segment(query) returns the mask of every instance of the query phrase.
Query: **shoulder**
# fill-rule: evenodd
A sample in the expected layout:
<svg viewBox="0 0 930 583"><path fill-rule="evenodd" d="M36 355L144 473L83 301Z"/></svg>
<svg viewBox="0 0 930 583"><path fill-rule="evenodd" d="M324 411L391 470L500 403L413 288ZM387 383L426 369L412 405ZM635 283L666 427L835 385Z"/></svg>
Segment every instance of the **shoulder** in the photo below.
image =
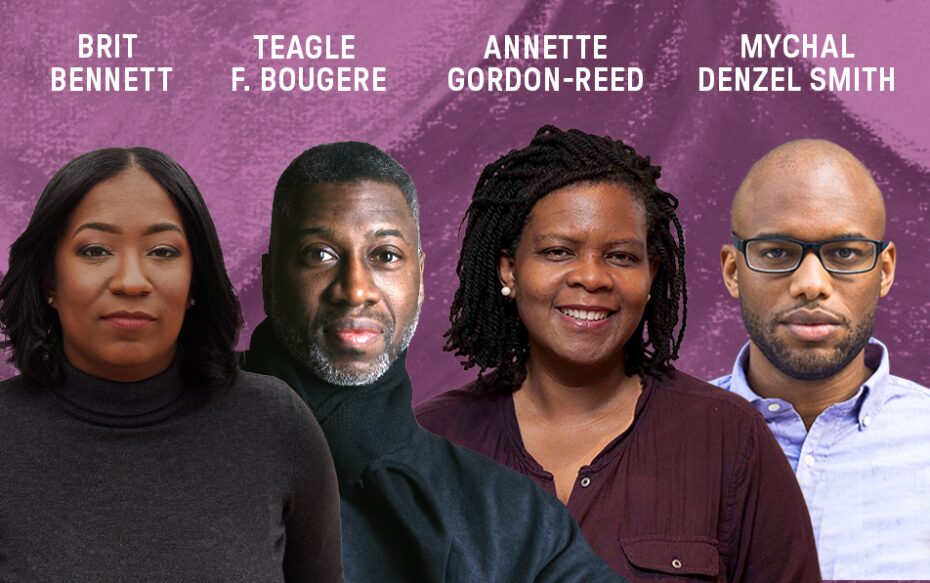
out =
<svg viewBox="0 0 930 583"><path fill-rule="evenodd" d="M310 427L314 433L320 433L318 424L307 406L289 386L279 379L269 376L241 371L237 380L221 401L221 405L237 417L243 419L258 430L278 433L287 431L289 427L291 435L303 433Z"/></svg>
<svg viewBox="0 0 930 583"><path fill-rule="evenodd" d="M457 443L468 443L481 440L484 434L499 431L499 412L509 395L478 391L475 382L441 394L416 406L414 411L419 424L429 431L447 438Z"/></svg>
<svg viewBox="0 0 930 583"><path fill-rule="evenodd" d="M913 381L892 375L889 375L888 384L892 391L893 395L915 400L915 402L919 402L924 405L930 406L930 389Z"/></svg>
<svg viewBox="0 0 930 583"><path fill-rule="evenodd" d="M467 521L484 522L491 516L500 517L502 524L509 524L511 529L530 528L534 523L533 514L539 519L540 513L560 515L564 507L557 499L543 491L529 478L496 462L482 454L427 432L421 432L422 436L415 447L417 458L407 462L412 471L418 473L447 497L460 499L463 493L468 493L469 500L463 507L463 519Z"/></svg>
<svg viewBox="0 0 930 583"><path fill-rule="evenodd" d="M17 375L1 381L0 382L0 418L17 414L23 407L27 408L44 399L47 394L47 391L33 387L27 383L22 375Z"/></svg>
<svg viewBox="0 0 930 583"><path fill-rule="evenodd" d="M745 399L723 388L698 379L675 369L671 370L651 380L658 401L689 413L707 413L733 420L761 418L757 410Z"/></svg>

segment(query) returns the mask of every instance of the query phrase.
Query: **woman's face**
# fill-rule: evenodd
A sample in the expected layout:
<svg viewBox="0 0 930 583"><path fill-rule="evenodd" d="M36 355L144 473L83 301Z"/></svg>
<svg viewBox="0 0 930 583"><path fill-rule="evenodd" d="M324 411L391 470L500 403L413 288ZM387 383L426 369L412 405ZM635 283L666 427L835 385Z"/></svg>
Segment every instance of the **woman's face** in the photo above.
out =
<svg viewBox="0 0 930 583"><path fill-rule="evenodd" d="M179 334L190 299L192 260L181 218L174 204L159 183L139 168L134 167L94 186L74 210L58 243L55 256L55 278L49 291L52 306L60 317L65 355L74 366L88 374L112 380L127 382L141 380L158 374L169 366L175 354Z"/></svg>
<svg viewBox="0 0 930 583"><path fill-rule="evenodd" d="M531 358L552 359L573 365L623 364L623 348L642 320L651 285L658 263L647 254L647 226L644 208L625 187L614 184L585 182L573 184L550 193L537 202L530 213L513 256L501 255L499 268L502 281L512 289L519 315L528 332Z"/></svg>

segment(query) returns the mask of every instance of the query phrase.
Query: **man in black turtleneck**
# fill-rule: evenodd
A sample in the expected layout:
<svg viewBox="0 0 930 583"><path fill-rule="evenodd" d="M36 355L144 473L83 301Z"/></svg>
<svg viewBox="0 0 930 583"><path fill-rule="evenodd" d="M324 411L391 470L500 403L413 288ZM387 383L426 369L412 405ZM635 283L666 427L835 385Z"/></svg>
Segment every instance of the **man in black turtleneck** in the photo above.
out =
<svg viewBox="0 0 930 583"><path fill-rule="evenodd" d="M345 575L349 583L393 581L429 582L620 581L590 549L562 504L522 476L421 429L415 421L411 406L412 389L405 368L405 352L413 335L423 298L423 255L419 240L417 200L411 178L391 157L368 143L344 142L319 146L304 152L289 165L278 182L274 198L270 248L262 263L264 308L268 318L257 327L241 362L244 370L275 376L287 382L310 406L325 433L335 461L341 494Z"/></svg>

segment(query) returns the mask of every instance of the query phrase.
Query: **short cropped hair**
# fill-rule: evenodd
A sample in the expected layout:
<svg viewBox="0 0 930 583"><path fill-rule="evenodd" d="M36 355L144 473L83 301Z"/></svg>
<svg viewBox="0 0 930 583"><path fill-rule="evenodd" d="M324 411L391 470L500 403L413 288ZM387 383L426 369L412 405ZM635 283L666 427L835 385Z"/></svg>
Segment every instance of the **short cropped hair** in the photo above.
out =
<svg viewBox="0 0 930 583"><path fill-rule="evenodd" d="M389 184L397 187L402 193L415 222L419 227L419 209L416 192L412 179L401 165L389 155L373 145L365 142L347 141L320 145L306 150L294 159L281 175L276 186L273 200L270 245L272 251L276 246L276 240L293 208L297 197L308 192L314 185L321 184L356 183L367 180Z"/></svg>
<svg viewBox="0 0 930 583"><path fill-rule="evenodd" d="M193 387L220 390L231 387L238 375L235 345L242 322L240 307L225 269L222 252L214 224L198 189L186 171L165 153L137 146L129 149L109 148L88 152L70 161L55 174L42 193L25 230L10 247L9 270L0 283L0 329L6 337L0 347L11 350L10 362L19 369L28 384L40 388L48 388L60 382L64 355L61 346L61 327L57 312L46 302L47 291L55 276L55 253L73 211L93 187L133 167L138 168L156 180L167 193L179 212L192 254L192 294L196 296L196 305L187 310L179 336L178 349L182 379Z"/></svg>

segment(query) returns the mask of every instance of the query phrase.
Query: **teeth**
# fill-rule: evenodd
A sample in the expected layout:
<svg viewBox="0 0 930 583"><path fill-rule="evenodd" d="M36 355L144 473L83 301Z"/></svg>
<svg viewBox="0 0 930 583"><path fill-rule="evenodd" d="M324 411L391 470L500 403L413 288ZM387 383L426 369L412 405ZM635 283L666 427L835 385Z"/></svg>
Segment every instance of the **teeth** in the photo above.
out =
<svg viewBox="0 0 930 583"><path fill-rule="evenodd" d="M605 319L609 316L609 312L605 311L595 311L581 310L566 308L558 308L562 313L576 319L588 321L597 321Z"/></svg>

